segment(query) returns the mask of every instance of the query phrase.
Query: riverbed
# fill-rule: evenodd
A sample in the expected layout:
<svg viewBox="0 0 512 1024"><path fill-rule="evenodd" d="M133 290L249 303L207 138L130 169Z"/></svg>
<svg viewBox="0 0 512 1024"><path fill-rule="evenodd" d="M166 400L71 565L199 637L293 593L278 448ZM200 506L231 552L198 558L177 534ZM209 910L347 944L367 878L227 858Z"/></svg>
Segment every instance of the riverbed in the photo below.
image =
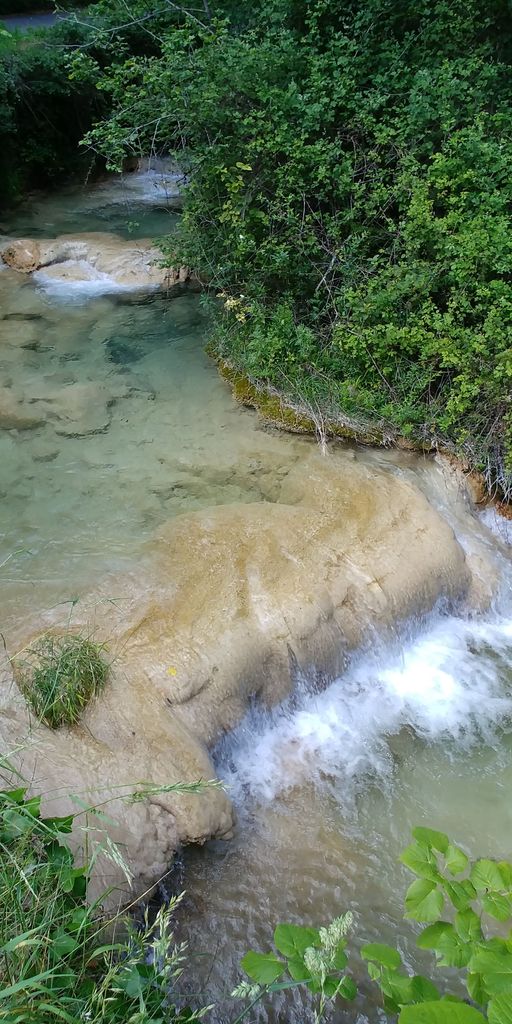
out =
<svg viewBox="0 0 512 1024"><path fill-rule="evenodd" d="M235 838L188 849L168 886L188 890L178 933L190 943L196 999L219 1004L210 1019L220 1023L236 1016L226 996L239 979L238 960L248 948L269 949L274 925L283 920L319 925L349 909L354 913L357 939L397 942L409 966L428 970L429 957L417 957L414 926L402 920L403 894L409 878L397 861L415 823L444 829L473 855L512 856L511 762L512 667L511 565L506 529L491 510L481 516L471 508L467 495L443 463L409 454L337 446L326 457L350 475L352 463L406 481L423 492L448 521L467 552L484 551L495 568L490 605L479 612L443 604L421 619L398 624L392 635L371 634L365 647L351 656L344 672L319 693L316 677L304 675L292 698L270 713L257 706L214 750L215 763L238 810ZM263 424L255 413L237 405L204 350L209 323L199 295L182 289L173 296L111 290L108 280L59 287L5 270L0 273L0 306L5 324L29 324L26 344L1 348L1 381L26 395L32 407L53 405L55 413L31 429L0 431L2 522L0 534L2 633L13 650L28 618L57 607L63 622L99 578L117 587L121 572L135 572L156 529L184 513L222 506L278 502L281 480L310 456L315 440L281 434ZM46 198L35 198L3 221L6 236L53 236L105 229L126 238L162 235L174 225L177 216L158 171L149 172ZM261 1021L303 1021L305 1009L300 994L254 1012ZM377 1005L360 1002L357 1010L336 1012L337 1021L379 1021ZM61 416L63 394L72 409Z"/></svg>

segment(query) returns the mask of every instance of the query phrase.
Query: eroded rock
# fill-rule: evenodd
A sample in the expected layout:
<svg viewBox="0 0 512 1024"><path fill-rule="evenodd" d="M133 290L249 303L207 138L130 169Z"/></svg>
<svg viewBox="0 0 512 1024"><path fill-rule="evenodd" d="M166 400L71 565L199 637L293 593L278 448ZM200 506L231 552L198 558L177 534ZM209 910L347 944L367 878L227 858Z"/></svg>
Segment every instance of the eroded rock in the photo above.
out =
<svg viewBox="0 0 512 1024"><path fill-rule="evenodd" d="M321 670L327 678L341 669L347 650L363 641L372 629L391 627L399 618L429 610L441 595L462 599L471 585L471 573L453 531L416 488L388 473L367 469L355 461L323 458L314 450L296 462L281 484L277 502L224 506L178 517L159 530L149 545L141 573L111 578L77 606L81 627L108 641L113 657L111 677L100 697L86 710L81 727L52 734L42 726L34 728L18 759L22 772L37 785L44 779L44 792L87 791L92 801L114 795L107 814L117 824L108 827L114 839L121 839L139 892L167 867L178 844L229 834L233 819L227 795L215 789L200 796L167 793L149 798L148 805L122 803L115 787L144 781L156 785L213 777L214 770L207 751L223 733L239 722L254 696L271 706L291 692L298 671ZM27 733L27 713L9 675L4 686L3 749L11 750ZM124 885L114 866L98 864L98 885ZM54 610L37 623L38 632L58 626L58 612ZM51 801L54 813L66 810L65 799Z"/></svg>
<svg viewBox="0 0 512 1024"><path fill-rule="evenodd" d="M1 256L4 263L13 269L23 273L30 273L37 269L41 264L41 251L39 243L32 239L18 239L9 242L1 251Z"/></svg>
<svg viewBox="0 0 512 1024"><path fill-rule="evenodd" d="M1 259L13 269L23 273L37 272L37 281L43 285L89 283L133 290L150 288L171 287L195 279L189 268L166 269L159 266L162 256L151 240L125 241L112 233L83 233L79 237L64 235L56 239L35 241L28 239L11 241L1 251Z"/></svg>

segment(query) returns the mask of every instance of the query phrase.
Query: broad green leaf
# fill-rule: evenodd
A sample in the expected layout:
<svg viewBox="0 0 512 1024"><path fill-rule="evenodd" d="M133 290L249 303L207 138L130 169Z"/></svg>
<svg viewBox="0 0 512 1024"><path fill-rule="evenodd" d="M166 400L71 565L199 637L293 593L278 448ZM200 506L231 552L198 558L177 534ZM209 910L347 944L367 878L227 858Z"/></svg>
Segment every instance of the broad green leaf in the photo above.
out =
<svg viewBox="0 0 512 1024"><path fill-rule="evenodd" d="M8 803L23 804L25 794L28 788L24 787L6 791L0 791L0 803Z"/></svg>
<svg viewBox="0 0 512 1024"><path fill-rule="evenodd" d="M370 960L389 968L398 968L401 964L401 958L399 953L391 947L384 944L373 943L365 945L361 949L361 956L366 960Z"/></svg>
<svg viewBox="0 0 512 1024"><path fill-rule="evenodd" d="M506 888L505 883L497 862L487 859L481 859L476 861L471 870L470 877L471 881L478 892L487 890L496 891L500 891Z"/></svg>
<svg viewBox="0 0 512 1024"><path fill-rule="evenodd" d="M122 974L118 980L118 983L124 992L131 998L137 998L141 993L145 985L144 979L141 976L136 966L134 966Z"/></svg>
<svg viewBox="0 0 512 1024"><path fill-rule="evenodd" d="M483 1005L488 1002L488 994L484 982L483 976L478 973L471 973L471 972L466 975L466 984L468 992L472 999L478 1004Z"/></svg>
<svg viewBox="0 0 512 1024"><path fill-rule="evenodd" d="M339 987L339 994L341 998L351 1001L357 996L357 985L351 977L344 977L341 981Z"/></svg>
<svg viewBox="0 0 512 1024"><path fill-rule="evenodd" d="M307 981L310 979L311 975L309 971L306 967L302 958L303 957L290 957L287 961L287 970L292 978L297 981Z"/></svg>
<svg viewBox="0 0 512 1024"><path fill-rule="evenodd" d="M460 968L468 965L473 952L473 947L472 943L463 941L457 933L454 927L450 932L446 931L440 939L438 949L442 956L441 963L445 965Z"/></svg>
<svg viewBox="0 0 512 1024"><path fill-rule="evenodd" d="M481 925L479 917L471 907L464 910L458 911L455 915L454 922L455 928L462 941L466 942L479 940L482 934L481 929Z"/></svg>
<svg viewBox="0 0 512 1024"><path fill-rule="evenodd" d="M424 879L418 879L409 887L405 898L406 916L421 922L431 922L438 919L443 909L444 903L443 893L439 891L435 883Z"/></svg>
<svg viewBox="0 0 512 1024"><path fill-rule="evenodd" d="M478 1010L461 1003L455 1003L444 1001L435 1001L404 1007L399 1015L399 1024L485 1024L485 1018Z"/></svg>
<svg viewBox="0 0 512 1024"><path fill-rule="evenodd" d="M319 945L319 935L318 930L311 928L290 924L278 924L274 932L274 943L277 950L287 957L302 957L305 951L309 947Z"/></svg>
<svg viewBox="0 0 512 1024"><path fill-rule="evenodd" d="M440 881L442 877L439 871L435 854L429 848L422 844L416 842L411 844L404 850L400 856L401 862L413 872L421 877L429 879L433 881Z"/></svg>
<svg viewBox="0 0 512 1024"><path fill-rule="evenodd" d="M512 912L510 897L494 892L485 894L482 898L482 907L492 917L501 922L508 920Z"/></svg>
<svg viewBox="0 0 512 1024"><path fill-rule="evenodd" d="M343 971L348 963L348 957L345 951L346 944L345 940L341 940L336 950L332 960L332 963L335 969L339 971Z"/></svg>
<svg viewBox="0 0 512 1024"><path fill-rule="evenodd" d="M401 1005L413 1002L413 978L393 970L385 970L380 981L380 985L382 992L396 1004Z"/></svg>
<svg viewBox="0 0 512 1024"><path fill-rule="evenodd" d="M495 996L490 1002L488 1006L488 1016L489 1024L512 1024L512 1000L509 995L502 995L500 996Z"/></svg>
<svg viewBox="0 0 512 1024"><path fill-rule="evenodd" d="M416 944L419 948L426 949L437 949L439 944L439 940L446 931L451 931L453 927L450 923L442 921L438 921L423 930L417 939Z"/></svg>
<svg viewBox="0 0 512 1024"><path fill-rule="evenodd" d="M446 867L450 874L455 875L459 874L465 871L469 863L469 859L462 849L450 844L445 854L446 862Z"/></svg>
<svg viewBox="0 0 512 1024"><path fill-rule="evenodd" d="M39 817L40 812L41 796L35 796L25 800L23 806L24 810L30 815L35 818Z"/></svg>
<svg viewBox="0 0 512 1024"><path fill-rule="evenodd" d="M74 815L70 814L71 815L49 818L45 818L43 824L53 831L60 833L71 833L74 819Z"/></svg>
<svg viewBox="0 0 512 1024"><path fill-rule="evenodd" d="M270 984L283 974L286 964L271 953L265 954L249 951L240 962L242 967L251 979L260 984L265 985Z"/></svg>
<svg viewBox="0 0 512 1024"><path fill-rule="evenodd" d="M461 882L455 881L444 881L444 888L448 897L456 910L461 911L468 909L471 903L476 897L476 892L472 884L468 879Z"/></svg>
<svg viewBox="0 0 512 1024"><path fill-rule="evenodd" d="M500 953L488 948L479 950L472 956L469 966L471 973L480 973L483 977L484 984L489 994L500 994L506 992L512 992L512 955Z"/></svg>
<svg viewBox="0 0 512 1024"><path fill-rule="evenodd" d="M428 979L420 975L415 975L412 979L411 987L412 991L413 1002L425 1002L438 1000L440 995L436 986Z"/></svg>
<svg viewBox="0 0 512 1024"><path fill-rule="evenodd" d="M498 866L500 873L503 879L504 883L506 889L512 889L512 864L507 861L499 861Z"/></svg>
<svg viewBox="0 0 512 1024"><path fill-rule="evenodd" d="M52 945L52 954L55 959L59 959L65 957L76 949L78 945L77 940L63 929L62 929L52 935L51 937Z"/></svg>
<svg viewBox="0 0 512 1024"><path fill-rule="evenodd" d="M427 845L444 854L446 854L449 844L448 836L444 833L421 827L415 827L412 831L413 837L419 842Z"/></svg>
<svg viewBox="0 0 512 1024"><path fill-rule="evenodd" d="M326 978L323 984L322 989L325 994L328 998L334 997L337 992L338 987L339 983L339 978L330 976L331 977Z"/></svg>

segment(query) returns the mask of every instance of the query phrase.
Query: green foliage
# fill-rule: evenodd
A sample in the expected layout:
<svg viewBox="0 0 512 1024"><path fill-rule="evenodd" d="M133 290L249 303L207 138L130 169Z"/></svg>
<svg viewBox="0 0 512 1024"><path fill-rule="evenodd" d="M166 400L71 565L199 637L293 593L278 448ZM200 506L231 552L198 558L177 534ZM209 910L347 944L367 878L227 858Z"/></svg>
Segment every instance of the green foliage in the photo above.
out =
<svg viewBox="0 0 512 1024"><path fill-rule="evenodd" d="M250 7L212 0L205 15L185 14L161 31L155 53L115 62L97 81L112 113L86 137L116 167L125 153L147 152L151 147L176 153L188 175L182 224L167 246L168 257L192 266L237 304L220 308L216 347L257 381L283 387L282 369L301 389L307 380L328 381L337 392L340 411L383 424L428 444L449 443L487 473L489 483L509 494L512 477L511 348L512 309L511 182L511 25L507 0L486 4L479 0L455 7L446 0L367 0L337 5L321 0L260 0Z"/></svg>
<svg viewBox="0 0 512 1024"><path fill-rule="evenodd" d="M274 931L274 947L280 955L248 952L240 963L255 985L242 984L232 993L235 998L250 998L252 1004L266 993L273 993L298 985L304 985L319 998L316 1019L321 1020L328 1003L334 1001L338 996L346 1000L354 999L358 990L352 978L343 972L349 960L346 953L346 935L352 925L352 915L347 913L341 917L333 920L327 928L314 929L290 924L279 924ZM278 979L286 975L287 979L279 983Z"/></svg>
<svg viewBox="0 0 512 1024"><path fill-rule="evenodd" d="M471 1005L454 995L442 995L431 980L420 975L411 976L403 966L400 953L388 945L372 943L361 946L360 954L367 967L370 979L378 985L386 1013L398 1016L399 1024L477 1024L486 1020L493 1024L510 1024L512 1018L512 863L485 859L473 861L443 833L419 827L413 830L413 841L401 855L401 860L418 878L410 885L405 898L406 916L426 925L417 938L418 948L433 950L440 966L462 970ZM240 986L233 995L254 1001L291 984L276 981L287 972L296 984L305 984L318 997L317 1018L322 1018L328 1000L354 998L357 992L356 984L347 969L349 963L344 935L352 919L350 913L319 930L293 925L279 925L274 935L275 948L287 959L272 954L248 953L242 961L242 967L257 986ZM507 939L498 937L488 917L506 926Z"/></svg>
<svg viewBox="0 0 512 1024"><path fill-rule="evenodd" d="M69 76L69 49L87 40L87 28L70 18L47 29L41 29L27 34L19 32L0 34L0 207L19 199L27 188L50 186L85 165L90 168L91 161L80 154L77 141L101 112L101 98L93 86L74 83Z"/></svg>
<svg viewBox="0 0 512 1024"><path fill-rule="evenodd" d="M185 949L173 941L171 919L178 900L161 909L151 925L146 914L142 927L137 929L128 918L122 918L121 938L109 941L103 928L106 922L111 935L115 921L105 922L100 911L101 900L93 906L86 899L90 870L89 865L78 866L67 839L74 822L73 816L62 818L41 818L39 797L30 797L21 789L0 792L0 1020L10 1024L55 1024L56 1019L71 1024L117 1024L182 1023L199 1019L202 1013L176 1007L176 985L185 963Z"/></svg>
<svg viewBox="0 0 512 1024"><path fill-rule="evenodd" d="M20 687L36 716L51 728L75 724L79 719L83 710L89 702L102 688L108 675L108 666L103 657L105 646L96 643L88 637L72 633L61 636L46 634L15 659L15 671Z"/></svg>

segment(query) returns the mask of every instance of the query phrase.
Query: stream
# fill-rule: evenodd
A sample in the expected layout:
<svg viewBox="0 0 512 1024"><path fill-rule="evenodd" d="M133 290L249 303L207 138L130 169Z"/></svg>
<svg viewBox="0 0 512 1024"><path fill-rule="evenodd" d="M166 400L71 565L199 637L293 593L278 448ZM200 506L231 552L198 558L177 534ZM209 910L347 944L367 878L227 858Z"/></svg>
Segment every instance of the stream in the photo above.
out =
<svg viewBox="0 0 512 1024"><path fill-rule="evenodd" d="M249 948L268 950L276 922L291 921L319 925L349 909L354 913L357 940L397 943L411 969L429 971L430 957L415 950L416 926L403 921L403 895L410 878L397 859L416 823L444 830L473 855L511 858L512 586L510 531L491 509L477 516L440 464L411 454L353 448L354 460L413 482L447 518L468 553L478 542L497 567L491 608L468 618L440 605L425 619L404 624L384 639L377 635L352 657L344 674L320 693L306 676L288 702L268 713L257 706L215 750L215 763L236 806L238 822L234 839L186 849L169 885L188 892L178 922L179 937L190 943L195 1001L219 1004L210 1019L220 1024L237 1016L226 997L241 977L237 962ZM209 324L198 295L185 290L173 297L112 289L108 280L54 286L3 268L0 277L0 324L22 324L26 343L0 348L0 386L17 388L36 409L39 402L57 411L29 430L0 430L1 501L0 543L1 631L13 645L35 611L61 606L63 616L96 581L135 568L154 529L181 513L226 504L273 501L274 487L289 467L301 460L315 442L265 428L254 413L237 405L204 350ZM167 231L177 217L160 174L153 170L31 201L1 221L7 237L54 237L59 234L109 230L125 238L155 237ZM251 1020L303 1022L307 1000L297 991L254 1010ZM333 1021L380 1021L360 962L354 966L365 994L350 1011L336 1010ZM335 447L327 458L342 459L344 449Z"/></svg>

